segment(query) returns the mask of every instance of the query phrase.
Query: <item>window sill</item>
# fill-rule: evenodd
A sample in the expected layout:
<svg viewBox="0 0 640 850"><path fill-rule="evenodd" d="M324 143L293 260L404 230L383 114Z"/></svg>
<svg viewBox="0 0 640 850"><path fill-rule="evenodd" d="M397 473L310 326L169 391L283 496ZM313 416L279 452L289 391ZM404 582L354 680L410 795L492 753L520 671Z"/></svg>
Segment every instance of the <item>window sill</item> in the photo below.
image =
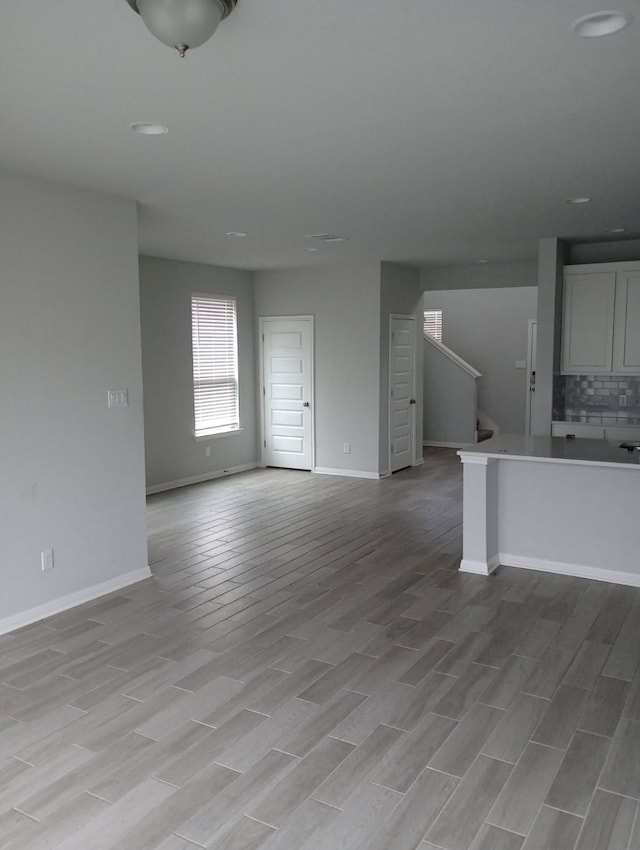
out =
<svg viewBox="0 0 640 850"><path fill-rule="evenodd" d="M230 436L244 432L245 430L244 428L240 427L241 428L231 429L227 431L219 432L212 433L212 434L197 436L194 435L194 442L201 442L208 441Z"/></svg>

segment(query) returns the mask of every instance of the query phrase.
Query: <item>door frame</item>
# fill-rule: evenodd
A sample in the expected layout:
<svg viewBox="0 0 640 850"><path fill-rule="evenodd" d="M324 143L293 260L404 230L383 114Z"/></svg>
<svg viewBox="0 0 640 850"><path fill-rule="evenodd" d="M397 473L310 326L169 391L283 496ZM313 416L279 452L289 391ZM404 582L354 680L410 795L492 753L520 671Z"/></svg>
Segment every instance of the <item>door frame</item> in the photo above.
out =
<svg viewBox="0 0 640 850"><path fill-rule="evenodd" d="M265 397L264 374L264 323L270 321L309 321L310 335L310 412L311 426L310 430L311 450L311 473L316 468L315 423L315 367L314 352L315 344L314 315L269 315L258 317L258 344L259 362L258 385L260 420L260 459L257 466L265 469L266 463L264 458L265 442Z"/></svg>
<svg viewBox="0 0 640 850"><path fill-rule="evenodd" d="M536 343L537 341L537 319L530 319L528 323L525 378L526 382L525 423L525 435L531 435L531 417L533 410L533 394L535 391L535 381L533 385L531 380L533 360L532 355L533 351L534 327L535 325Z"/></svg>
<svg viewBox="0 0 640 850"><path fill-rule="evenodd" d="M412 320L414 324L413 341L413 383L411 389L412 397L416 399L416 404L410 405L413 409L412 414L413 426L412 457L412 468L420 464L416 455L417 423L417 417L416 413L417 403L416 389L417 385L417 336L416 329L417 325L416 316L412 314L389 313L388 330L388 365L387 388L387 405L388 409L387 426L388 458L388 475L392 475L392 421L391 386L392 364L392 323L393 319Z"/></svg>

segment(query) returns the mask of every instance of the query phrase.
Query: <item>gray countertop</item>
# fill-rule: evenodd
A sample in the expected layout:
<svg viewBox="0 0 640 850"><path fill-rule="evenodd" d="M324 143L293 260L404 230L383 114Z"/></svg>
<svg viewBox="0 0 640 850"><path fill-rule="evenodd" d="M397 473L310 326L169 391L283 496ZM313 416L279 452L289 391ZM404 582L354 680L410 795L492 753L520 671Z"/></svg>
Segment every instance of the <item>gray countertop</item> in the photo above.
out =
<svg viewBox="0 0 640 850"><path fill-rule="evenodd" d="M618 447L618 443L610 443L601 439L567 439L563 437L546 437L511 434L502 434L468 449L458 451L462 461L477 462L480 457L503 459L584 464L591 465L595 464L627 468L631 467L640 468L640 451L629 452Z"/></svg>

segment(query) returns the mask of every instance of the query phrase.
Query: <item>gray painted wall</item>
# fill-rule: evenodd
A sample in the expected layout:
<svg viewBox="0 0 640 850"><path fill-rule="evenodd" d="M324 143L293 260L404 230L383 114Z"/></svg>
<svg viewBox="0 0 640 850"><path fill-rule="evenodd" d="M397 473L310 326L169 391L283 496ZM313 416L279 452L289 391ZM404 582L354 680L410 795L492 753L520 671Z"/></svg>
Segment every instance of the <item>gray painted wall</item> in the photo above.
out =
<svg viewBox="0 0 640 850"><path fill-rule="evenodd" d="M391 313L415 316L415 331L416 368L415 383L416 401L415 410L416 419L415 434L415 455L419 460L422 456L423 410L422 397L423 386L422 373L423 367L421 346L422 334L422 296L419 271L392 263L382 263L380 269L380 427L379 468L382 473L389 470L389 384L389 339L390 317Z"/></svg>
<svg viewBox="0 0 640 850"><path fill-rule="evenodd" d="M136 203L95 194L48 182L5 175L0 176L0 304L0 385L2 389L0 459L0 522L2 590L0 597L0 618L4 618L146 567L143 422L138 289ZM107 390L127 388L130 407L107 409ZM55 569L41 572L40 551L54 548Z"/></svg>
<svg viewBox="0 0 640 850"><path fill-rule="evenodd" d="M420 282L422 290L473 289L480 289L504 287L529 287L537 285L537 261L524 261L519 262L492 264L455 265L443 267L423 267L420 272Z"/></svg>
<svg viewBox="0 0 640 850"><path fill-rule="evenodd" d="M423 438L425 442L439 442L459 446L474 444L477 397L477 381L453 362L443 353L422 338L424 372L423 382L424 404L424 419Z"/></svg>
<svg viewBox="0 0 640 850"><path fill-rule="evenodd" d="M315 397L316 467L378 473L378 427L380 412L379 396L380 336L380 267L376 262L349 266L329 266L313 269L261 272L255 274L255 316L315 315ZM344 442L351 442L352 454L343 454Z"/></svg>
<svg viewBox="0 0 640 850"><path fill-rule="evenodd" d="M140 257L140 285L147 487L152 487L257 462L256 430L256 367L253 298L253 277L251 273L212 266L146 257ZM194 432L191 320L191 293L235 296L237 300L240 413L241 432L196 442ZM206 456L207 445L211 456Z"/></svg>
<svg viewBox="0 0 640 850"><path fill-rule="evenodd" d="M526 371L515 369L515 362L526 360L528 320L537 318L537 289L533 287L430 291L424 293L424 309L443 309L443 342L482 374L478 382L478 409L496 422L502 432L523 433L525 426L526 398L527 392Z"/></svg>
<svg viewBox="0 0 640 850"><path fill-rule="evenodd" d="M620 239L615 241L575 244L568 246L568 263L575 264L632 261L640 259L640 239Z"/></svg>

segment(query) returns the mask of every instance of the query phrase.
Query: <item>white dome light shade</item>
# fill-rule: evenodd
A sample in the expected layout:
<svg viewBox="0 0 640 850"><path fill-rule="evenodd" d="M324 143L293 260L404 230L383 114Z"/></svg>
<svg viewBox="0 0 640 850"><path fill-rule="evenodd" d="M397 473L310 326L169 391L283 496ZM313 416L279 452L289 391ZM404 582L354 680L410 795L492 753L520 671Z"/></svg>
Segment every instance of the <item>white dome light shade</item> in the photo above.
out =
<svg viewBox="0 0 640 850"><path fill-rule="evenodd" d="M186 49L192 49L205 43L214 33L225 13L225 8L221 0L137 0L137 7L145 25L156 38L168 46L177 48L182 55Z"/></svg>
<svg viewBox="0 0 640 850"><path fill-rule="evenodd" d="M627 13L616 11L603 11L589 14L582 17L573 22L572 27L574 33L579 36L585 38L593 38L613 34L622 30L631 22L631 16Z"/></svg>

